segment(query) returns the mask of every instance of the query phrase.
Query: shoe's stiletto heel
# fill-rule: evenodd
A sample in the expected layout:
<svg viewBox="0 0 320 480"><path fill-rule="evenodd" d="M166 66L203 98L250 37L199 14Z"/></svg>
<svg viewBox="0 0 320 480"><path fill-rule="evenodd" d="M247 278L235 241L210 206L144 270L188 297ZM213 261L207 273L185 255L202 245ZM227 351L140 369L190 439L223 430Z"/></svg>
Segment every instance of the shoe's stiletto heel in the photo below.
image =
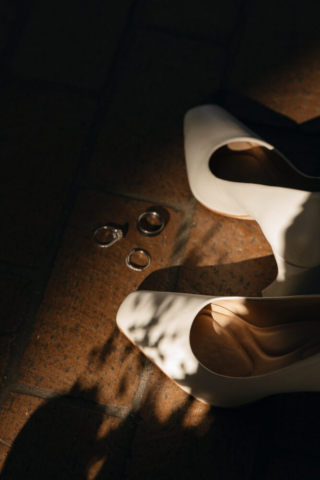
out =
<svg viewBox="0 0 320 480"><path fill-rule="evenodd" d="M219 106L205 105L191 110L186 114L184 125L186 163L190 188L196 199L209 209L218 213L245 219L253 219L258 222L274 253L278 264L279 275L268 294L277 296L281 285L281 295L299 294L303 285L296 281L292 282L292 277L296 275L300 280L305 277L306 269L313 269L320 266L320 179L306 176L300 172L279 152L271 145L260 138ZM316 275L308 273L309 280ZM317 292L320 293L320 284Z"/></svg>
<svg viewBox="0 0 320 480"><path fill-rule="evenodd" d="M246 404L270 395L287 392L310 391L320 392L320 296L302 296L275 298L218 297L172 293L138 291L129 295L122 304L117 315L117 325L128 338L169 377L173 380L184 390L199 400L216 406L227 407L234 407Z"/></svg>

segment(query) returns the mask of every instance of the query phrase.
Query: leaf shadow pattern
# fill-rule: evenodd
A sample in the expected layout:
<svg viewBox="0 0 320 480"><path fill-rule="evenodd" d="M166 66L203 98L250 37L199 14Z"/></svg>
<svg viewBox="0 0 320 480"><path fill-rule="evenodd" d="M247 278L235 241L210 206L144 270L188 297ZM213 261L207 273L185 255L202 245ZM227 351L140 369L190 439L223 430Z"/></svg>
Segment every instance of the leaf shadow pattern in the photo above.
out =
<svg viewBox="0 0 320 480"><path fill-rule="evenodd" d="M85 389L79 379L66 394L45 402L36 409L16 437L0 475L0 479L93 479L155 478L184 479L213 475L217 478L250 479L256 456L259 449L259 440L266 425L266 419L271 415L276 423L279 415L290 416L290 395L271 397L241 409L227 410L211 407L199 402L187 394L155 367L152 367L151 377L138 411L127 410L120 418L106 415L99 407L97 384ZM247 284L238 280L245 271L257 272L273 262L269 257L230 264L201 267L196 267L191 256L184 265L154 272L141 284L140 288L146 290L162 285L162 292L174 280L178 291L193 290L193 292L214 295L218 293L223 294L230 288L235 296L251 291L258 295L258 288L263 288L265 279ZM121 333L115 330L110 339L101 347L92 349L89 358L90 368L110 368L110 358ZM319 394L296 394L301 402L307 401L312 413L318 404ZM304 420L312 426L311 433L317 438L317 430L320 426L320 416L313 425L305 412ZM123 372L119 384L119 390L127 389L128 372ZM286 430L292 431L291 425L282 421L282 437ZM288 408L288 413L280 409L284 397ZM160 303L154 303L155 312L161 307ZM222 278L234 279L234 283L226 282ZM143 341L150 342L147 333ZM129 346L124 355L131 354ZM154 323L158 320L155 314Z"/></svg>
<svg viewBox="0 0 320 480"><path fill-rule="evenodd" d="M106 417L103 413L93 413L83 408L76 407L69 401L70 395L63 395L42 404L33 414L16 437L0 476L1 480L40 479L93 479L97 480L108 479L140 478L145 474L153 478L193 478L198 473L202 475L209 474L214 464L214 471L222 475L228 463L228 472L236 478L249 478L253 454L253 444L259 428L258 417L261 421L269 405L265 402L247 411L227 413L216 409L207 409L203 412L196 401L187 395L175 408L171 398L166 399L171 408L165 418L159 417L156 406L158 393L150 389L143 403L142 412L136 420L129 416L122 420L112 419L112 424L106 433L103 427ZM242 440L244 428L247 436ZM133 444L129 444L135 434Z"/></svg>
<svg viewBox="0 0 320 480"><path fill-rule="evenodd" d="M240 410L226 411L205 406L183 392L154 367L150 385L147 390L139 412L132 418L130 414L120 419L107 416L101 412L88 410L88 404L78 400L84 398L93 402L98 402L98 386L85 389L80 381L66 394L44 403L35 411L14 440L11 451L0 475L0 479L87 479L162 478L188 479L213 475L217 478L247 479L251 478L254 459L258 449L257 441L265 425L265 418L267 414L277 419L281 397L269 398ZM173 277L177 285L177 290L211 295L220 294L244 294L251 291L257 295L258 281L244 282L240 278L248 278L246 272L260 270L270 264L270 257L235 264L195 267L191 258L182 266L155 272L142 283L141 288L146 289L159 285L165 290ZM93 349L89 358L91 368L97 369L110 368L110 357L121 334L116 330L102 347ZM284 431L292 431L290 411L294 406L286 395L289 414L281 409L281 415L287 415L289 422L282 421L282 437L286 437ZM301 404L306 400L311 404L310 412L314 412L320 396L313 394L298 394ZM119 392L125 390L131 374L125 370L120 377ZM317 438L316 426L312 426L311 433ZM312 425L306 412L303 420ZM300 431L298 427L294 432L297 437ZM320 417L315 424L320 428ZM145 342L151 342L146 333ZM126 354L130 354L129 346Z"/></svg>
<svg viewBox="0 0 320 480"><path fill-rule="evenodd" d="M185 393L153 366L150 382L138 413L129 414L130 410L120 418L110 417L98 408L90 409L99 399L98 385L85 388L80 377L69 392L44 402L36 409L16 437L0 475L0 479L70 479L141 478L142 474L151 475L155 478L190 478L198 472L208 475L210 448L215 452L216 469L222 472L227 463L233 462L232 472L239 471L239 478L246 478L250 468L248 461L252 456L251 449L259 427L258 417L262 422L268 401L262 402L253 410L248 410L247 421L243 415L244 410L228 414L220 410L204 405ZM121 334L116 328L112 335L102 347L93 348L88 359L89 369L110 369L110 359ZM163 290L173 279L183 283L190 266L159 270L143 282L142 289L153 288L154 284L163 285ZM118 384L120 391L127 388L130 372L124 371ZM243 428L247 428L250 433L240 449L236 445L236 435L241 438ZM209 276L213 267L205 267L192 277L199 279L204 272ZM222 432L224 428L233 430L231 436ZM234 265L222 265L224 269L234 269ZM124 355L130 355L132 345L126 349ZM144 445L146 437L150 440L143 454ZM245 460L243 449L249 454ZM13 406L16 398L12 394ZM201 290L202 285L194 287ZM221 269L216 275L223 274ZM155 455L158 449L160 456ZM151 341L146 337L145 342Z"/></svg>

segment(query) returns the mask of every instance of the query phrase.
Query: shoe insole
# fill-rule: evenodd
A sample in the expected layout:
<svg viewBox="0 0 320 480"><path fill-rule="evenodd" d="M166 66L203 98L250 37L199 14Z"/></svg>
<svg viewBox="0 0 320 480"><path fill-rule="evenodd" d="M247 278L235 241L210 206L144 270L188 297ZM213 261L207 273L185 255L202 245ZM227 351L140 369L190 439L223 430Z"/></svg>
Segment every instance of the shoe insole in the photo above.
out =
<svg viewBox="0 0 320 480"><path fill-rule="evenodd" d="M190 335L190 342L193 353L202 364L211 371L222 375L236 377L244 377L255 376L273 372L320 352L320 320L305 320L290 322L269 327L258 327L250 323L223 307L212 304L205 308L198 314L193 323Z"/></svg>
<svg viewBox="0 0 320 480"><path fill-rule="evenodd" d="M294 169L275 151L246 142L237 142L220 148L211 157L209 164L210 169L215 176L224 180L242 183L248 183L289 188L301 189L311 191L320 191L320 181L315 178L309 178L304 176Z"/></svg>

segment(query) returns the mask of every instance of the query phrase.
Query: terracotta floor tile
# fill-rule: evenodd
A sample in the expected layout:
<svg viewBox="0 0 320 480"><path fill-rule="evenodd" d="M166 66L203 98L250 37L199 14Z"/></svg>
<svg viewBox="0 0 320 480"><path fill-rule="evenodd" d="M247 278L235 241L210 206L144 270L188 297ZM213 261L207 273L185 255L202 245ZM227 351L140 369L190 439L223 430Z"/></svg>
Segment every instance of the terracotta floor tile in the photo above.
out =
<svg viewBox="0 0 320 480"><path fill-rule="evenodd" d="M209 0L205 0L200 3L194 0L191 1L187 4L181 0L175 2L155 0L148 0L141 3L140 13L141 17L140 22L150 28L155 27L169 29L183 33L199 35L203 37L207 37L219 43L227 42L233 31L234 26L241 3L239 0L233 0L213 2Z"/></svg>
<svg viewBox="0 0 320 480"><path fill-rule="evenodd" d="M11 449L1 455L8 453L3 467L1 477L7 480L57 478L65 479L78 478L92 479L101 477L96 476L100 470L100 475L106 475L102 478L117 478L123 459L122 447L125 441L121 424L121 420L64 403L62 399L46 402L42 400L27 396L11 394L1 414L0 428L2 440L11 445Z"/></svg>
<svg viewBox="0 0 320 480"><path fill-rule="evenodd" d="M12 66L13 71L23 76L67 83L82 87L100 89L104 82L124 27L132 0L125 0L120 3L115 0L102 3L96 0L91 1L90 4L83 4L81 8L76 0L65 2L61 0L56 1L48 0L46 3L38 2L32 13L20 44L20 48L14 58Z"/></svg>
<svg viewBox="0 0 320 480"><path fill-rule="evenodd" d="M183 263L180 269L177 290L186 293L199 293L209 295L229 295L260 296L262 291L275 279L277 271L275 261L270 247L257 223L253 221L235 219L212 213L198 203L195 212L190 236L185 253Z"/></svg>
<svg viewBox="0 0 320 480"><path fill-rule="evenodd" d="M137 217L151 205L111 195L82 193L70 222L40 309L35 323L33 335L21 366L21 382L63 392L68 391L77 382L87 389L97 386L99 401L108 404L129 405L137 388L144 358L119 331L115 325L115 317L120 304L129 293L136 290L144 279L153 271L170 266L171 258L180 221L180 214L170 209L170 221L159 236L151 238L142 236L136 228ZM102 249L95 244L92 234L96 226L111 221L123 224L129 221L129 230L125 238L108 249ZM134 272L125 265L126 254L134 247L141 247L149 250L152 260L151 266L143 272Z"/></svg>
<svg viewBox="0 0 320 480"><path fill-rule="evenodd" d="M204 478L210 473L211 478L236 479L251 479L252 466L256 450L257 437L259 430L262 407L257 406L244 409L231 411L211 408L207 405L199 402L185 393L159 370L155 366L141 409L141 417L131 451L130 461L126 473L129 478L143 478L170 479L179 478L183 479ZM148 439L147 449L144 440Z"/></svg>
<svg viewBox="0 0 320 480"><path fill-rule="evenodd" d="M298 3L292 4L290 10L286 1L271 0L266 8L259 0L253 0L245 26L239 53L234 66L230 74L230 86L239 90L280 113L284 114L299 123L304 122L320 115L320 105L318 101L320 90L319 84L320 80L319 65L320 59L318 18L320 13L319 3L308 0L302 9Z"/></svg>
<svg viewBox="0 0 320 480"><path fill-rule="evenodd" d="M12 85L2 89L2 116L1 129L3 137L2 150L1 178L3 222L4 228L0 243L2 259L17 264L30 265L39 263L39 259L52 239L52 229L58 217L69 185L79 159L79 154L95 108L95 101L62 92L39 90Z"/></svg>
<svg viewBox="0 0 320 480"><path fill-rule="evenodd" d="M320 426L320 415L318 407L320 398L319 393L294 393L296 394L284 395L280 405L279 413L276 422L275 443L277 447L289 449L293 451L314 455L317 459L319 454L320 442L319 432Z"/></svg>
<svg viewBox="0 0 320 480"><path fill-rule="evenodd" d="M183 117L187 110L203 102L206 96L218 88L224 60L224 53L222 49L205 43L164 35L140 32L134 42L127 58L123 58L121 65L121 77L93 158L89 174L92 181L116 191L127 191L175 201L186 201L190 194L187 179L183 148Z"/></svg>

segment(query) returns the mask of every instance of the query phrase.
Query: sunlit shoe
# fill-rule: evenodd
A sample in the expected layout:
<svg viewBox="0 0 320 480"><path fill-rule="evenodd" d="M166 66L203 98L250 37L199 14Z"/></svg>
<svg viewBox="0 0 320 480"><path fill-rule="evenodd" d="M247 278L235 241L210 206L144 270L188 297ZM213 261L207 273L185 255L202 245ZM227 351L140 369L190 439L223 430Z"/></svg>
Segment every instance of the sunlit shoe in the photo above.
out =
<svg viewBox="0 0 320 480"><path fill-rule="evenodd" d="M320 265L320 179L307 176L298 171L284 156L271 145L260 138L222 108L215 105L205 105L193 109L186 113L184 124L185 150L188 177L191 190L198 201L211 210L224 215L246 219L253 219L258 222L274 253L278 267L278 276L275 282L263 292L265 296L291 295L297 293L320 293L319 268L312 272L310 270Z"/></svg>
<svg viewBox="0 0 320 480"><path fill-rule="evenodd" d="M129 295L122 304L117 315L117 324L121 331L151 360L169 377L184 390L199 400L216 406L231 407L243 405L273 394L288 392L307 391L320 392L320 296L310 296L271 298L216 297L182 294L138 291Z"/></svg>

